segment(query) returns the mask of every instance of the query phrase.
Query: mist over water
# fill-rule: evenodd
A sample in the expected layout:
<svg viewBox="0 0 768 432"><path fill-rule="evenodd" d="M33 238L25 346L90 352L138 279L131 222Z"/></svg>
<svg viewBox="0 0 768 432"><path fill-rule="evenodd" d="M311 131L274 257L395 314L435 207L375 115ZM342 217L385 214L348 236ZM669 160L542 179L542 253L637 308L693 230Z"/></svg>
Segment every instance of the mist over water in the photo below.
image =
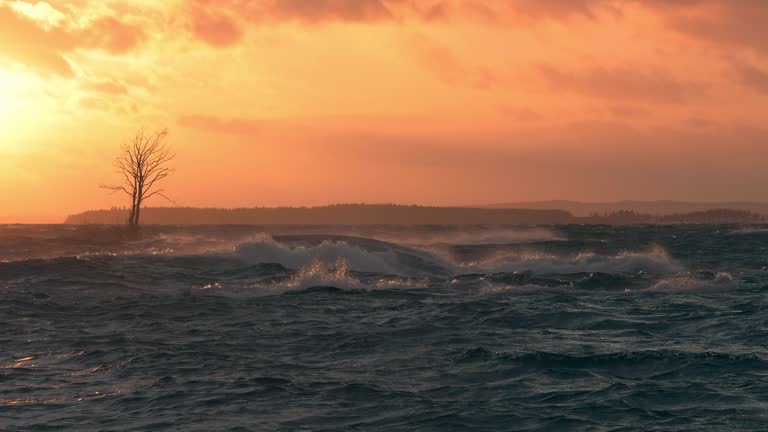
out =
<svg viewBox="0 0 768 432"><path fill-rule="evenodd" d="M7 226L0 230L0 430L459 430L691 430L762 430L768 417L768 229L731 226L295 226L147 227L140 239L128 239L113 227Z"/></svg>

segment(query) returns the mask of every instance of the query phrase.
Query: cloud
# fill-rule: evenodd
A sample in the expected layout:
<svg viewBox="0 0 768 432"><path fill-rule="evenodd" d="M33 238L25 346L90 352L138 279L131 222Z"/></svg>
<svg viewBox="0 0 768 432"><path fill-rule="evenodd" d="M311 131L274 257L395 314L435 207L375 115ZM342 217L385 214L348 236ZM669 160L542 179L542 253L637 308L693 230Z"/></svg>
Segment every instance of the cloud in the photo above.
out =
<svg viewBox="0 0 768 432"><path fill-rule="evenodd" d="M582 94L589 97L603 98L618 102L642 100L652 102L675 104L684 103L703 96L707 93L707 87L703 84L696 82L682 81L656 71L645 71L630 67L618 67L610 68L600 67L594 68L583 73L574 73L568 72L551 65L541 65L538 70L539 75L551 85L556 88L563 90Z"/></svg>
<svg viewBox="0 0 768 432"><path fill-rule="evenodd" d="M609 0L420 0L254 0L250 1L228 0L186 0L185 9L193 36L211 45L223 47L232 45L241 39L243 23L254 24L296 22L305 24L338 23L368 23L411 20L430 21L458 18L479 18L490 21L496 21L511 14L522 15L537 19L553 18L558 19L578 15L591 16L595 10L609 3Z"/></svg>
<svg viewBox="0 0 768 432"><path fill-rule="evenodd" d="M114 95L118 95L127 93L127 89L125 85L117 81L113 80L104 80L100 81L94 81L82 84L82 88L96 92Z"/></svg>
<svg viewBox="0 0 768 432"><path fill-rule="evenodd" d="M264 126L264 122L255 119L237 118L225 118L216 116L204 115L182 115L177 118L177 124L183 127L219 133L236 134L254 134L263 130Z"/></svg>
<svg viewBox="0 0 768 432"><path fill-rule="evenodd" d="M673 2L665 0L634 0L635 3L642 5L664 17L669 27L679 33L683 34L700 41L748 49L763 55L768 55L768 39L765 26L768 21L768 3L764 0L680 0Z"/></svg>
<svg viewBox="0 0 768 432"><path fill-rule="evenodd" d="M575 16L593 17L596 11L604 9L619 0L372 0L203 0L186 0L184 10L194 37L213 46L224 47L235 44L241 39L242 29L250 25L276 24L291 22L312 25L327 23L364 23L456 20L477 20L508 24L508 17L525 17L536 20L545 19L565 19Z"/></svg>
<svg viewBox="0 0 768 432"><path fill-rule="evenodd" d="M488 66L471 63L466 59L461 58L450 45L441 44L425 36L415 35L409 39L409 46L415 53L416 57L422 65L440 81L451 86L464 86L478 90L490 90L497 86L500 80L497 72Z"/></svg>
<svg viewBox="0 0 768 432"><path fill-rule="evenodd" d="M389 8L380 0L272 0L270 10L274 18L313 22L324 21L375 21L392 19L392 14Z"/></svg>
<svg viewBox="0 0 768 432"><path fill-rule="evenodd" d="M735 67L742 83L746 86L758 92L768 94L768 71L764 70L753 65L744 63L736 65Z"/></svg>
<svg viewBox="0 0 768 432"><path fill-rule="evenodd" d="M44 30L31 19L22 16L9 8L0 5L0 55L44 71L64 76L74 75L71 66L61 53L71 49L72 41L70 35L60 29Z"/></svg>
<svg viewBox="0 0 768 432"><path fill-rule="evenodd" d="M104 17L93 22L87 27L75 35L78 37L78 43L84 48L91 48L102 49L113 54L124 54L134 49L142 43L146 38L144 31L137 26L130 25L112 17Z"/></svg>
<svg viewBox="0 0 768 432"><path fill-rule="evenodd" d="M768 5L765 0L443 0L432 7L441 12L435 17L480 17L492 22L505 22L511 17L528 17L533 19L566 20L575 17L597 18L598 14L605 11L614 12L618 17L627 6L640 6L661 17L670 29L698 40L708 42L748 48L764 54L768 54L768 43L765 34L765 24L768 20ZM393 2L397 4L424 5L426 1L412 0L401 0ZM424 8L417 7L412 8L422 11L422 16L427 16Z"/></svg>
<svg viewBox="0 0 768 432"><path fill-rule="evenodd" d="M695 129L700 129L712 127L717 126L717 122L709 118L700 116L693 116L686 119L686 123Z"/></svg>
<svg viewBox="0 0 768 432"><path fill-rule="evenodd" d="M104 99L92 97L82 98L79 102L79 104L82 108L100 111L109 111L113 108L110 102Z"/></svg>
<svg viewBox="0 0 768 432"><path fill-rule="evenodd" d="M427 0L389 0L387 4L392 8L400 12L415 12L416 17L427 20L442 19L479 19L485 22L502 23L509 21L510 17L518 18L523 17L536 20L562 20L574 17L594 17L597 11L612 8L615 2L610 0L444 0L437 2L431 2Z"/></svg>
<svg viewBox="0 0 768 432"><path fill-rule="evenodd" d="M614 116L621 119L632 119L646 117L650 116L651 112L645 109L636 106L630 105L624 105L620 104L608 108L608 112Z"/></svg>
<svg viewBox="0 0 768 432"><path fill-rule="evenodd" d="M522 122L536 122L544 119L544 116L540 113L531 109L527 108L504 104L497 107L499 113L506 117L510 118L510 119Z"/></svg>
<svg viewBox="0 0 768 432"><path fill-rule="evenodd" d="M393 15L383 0L257 0L245 2L236 0L186 0L185 9L192 35L199 40L216 47L227 47L235 44L241 40L243 35L243 27L247 24L254 24L290 22L298 22L306 24L316 24L328 22L374 22L394 19Z"/></svg>
<svg viewBox="0 0 768 432"><path fill-rule="evenodd" d="M540 0L518 0L511 2L503 2L509 4L513 10L526 15L539 18L553 18L557 19L564 18L576 15L591 16L596 9L603 7L609 3L605 0L548 0L544 1Z"/></svg>
<svg viewBox="0 0 768 432"><path fill-rule="evenodd" d="M755 176L764 181L768 178L765 170L760 169L761 160L768 156L768 146L764 145L768 130L744 128L722 129L709 119L696 117L688 120L692 127L680 129L627 127L616 124L586 123L559 128L548 127L515 129L507 133L484 136L436 136L423 138L381 135L339 137L331 141L339 148L335 153L357 160L360 166L375 160L375 165L383 170L412 167L418 171L434 168L444 180L445 172L468 174L456 177L475 182L471 187L501 190L518 178L526 184L534 184L542 196L557 196L563 189L563 178L569 178L567 190L571 194L580 189L587 195L595 191L607 192L614 185L616 197L626 199L628 191L647 197L686 197L728 196L737 184L745 187L739 194L759 193Z"/></svg>
<svg viewBox="0 0 768 432"><path fill-rule="evenodd" d="M45 29L43 23L4 6L0 6L0 56L46 72L68 77L75 74L65 55L79 49L92 49L103 50L112 54L123 54L135 48L145 40L145 33L141 28L127 24L115 18L103 17L91 22L84 27L74 28L71 24L60 21L57 25L47 25Z"/></svg>
<svg viewBox="0 0 768 432"><path fill-rule="evenodd" d="M223 47L232 45L238 42L242 37L242 31L236 22L230 17L222 13L210 12L200 8L196 8L191 14L191 28L193 35L211 45L216 46Z"/></svg>

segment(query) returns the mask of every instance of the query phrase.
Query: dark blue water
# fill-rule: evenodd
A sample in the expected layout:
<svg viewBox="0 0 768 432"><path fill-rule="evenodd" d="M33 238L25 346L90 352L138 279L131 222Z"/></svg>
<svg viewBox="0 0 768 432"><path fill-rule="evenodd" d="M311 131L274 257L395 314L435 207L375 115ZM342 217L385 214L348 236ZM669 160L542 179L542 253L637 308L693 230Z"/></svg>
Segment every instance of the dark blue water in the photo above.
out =
<svg viewBox="0 0 768 432"><path fill-rule="evenodd" d="M149 228L141 239L125 240L118 231L98 228L1 226L0 232L0 431L155 431L747 431L768 430L768 229L727 226L595 227L295 227L273 228L247 227Z"/></svg>

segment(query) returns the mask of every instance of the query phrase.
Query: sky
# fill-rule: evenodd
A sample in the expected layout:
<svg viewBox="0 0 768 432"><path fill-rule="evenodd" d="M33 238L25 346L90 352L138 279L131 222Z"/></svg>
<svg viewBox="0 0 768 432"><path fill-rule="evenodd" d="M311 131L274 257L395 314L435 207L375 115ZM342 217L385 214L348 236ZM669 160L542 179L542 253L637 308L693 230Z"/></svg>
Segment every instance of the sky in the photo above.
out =
<svg viewBox="0 0 768 432"><path fill-rule="evenodd" d="M68 213L128 204L123 197L97 187L120 179L110 164L121 146L139 130L169 129L169 142L178 155L164 187L177 205L229 207L312 205L352 202L460 205L555 199L594 201L624 200L768 201L768 3L764 0L155 0L43 1L0 0L0 222L61 222ZM148 205L171 205L159 198Z"/></svg>

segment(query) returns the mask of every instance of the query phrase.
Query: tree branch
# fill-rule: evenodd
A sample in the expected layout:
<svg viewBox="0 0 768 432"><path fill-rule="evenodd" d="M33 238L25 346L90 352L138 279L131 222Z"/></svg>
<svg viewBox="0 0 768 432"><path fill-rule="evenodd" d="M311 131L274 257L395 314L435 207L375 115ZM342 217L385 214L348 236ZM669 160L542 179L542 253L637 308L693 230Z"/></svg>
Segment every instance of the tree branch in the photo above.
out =
<svg viewBox="0 0 768 432"><path fill-rule="evenodd" d="M128 142L121 144L120 149L120 155L114 159L112 165L122 177L122 185L100 185L101 188L117 192L122 192L131 197L131 207L129 212L131 225L138 225L141 206L145 200L155 196L159 196L175 204L175 201L168 197L163 189L154 190L156 184L169 176L174 171L166 166L176 155L165 142L168 135L167 128L152 134L148 134L141 128Z"/></svg>

